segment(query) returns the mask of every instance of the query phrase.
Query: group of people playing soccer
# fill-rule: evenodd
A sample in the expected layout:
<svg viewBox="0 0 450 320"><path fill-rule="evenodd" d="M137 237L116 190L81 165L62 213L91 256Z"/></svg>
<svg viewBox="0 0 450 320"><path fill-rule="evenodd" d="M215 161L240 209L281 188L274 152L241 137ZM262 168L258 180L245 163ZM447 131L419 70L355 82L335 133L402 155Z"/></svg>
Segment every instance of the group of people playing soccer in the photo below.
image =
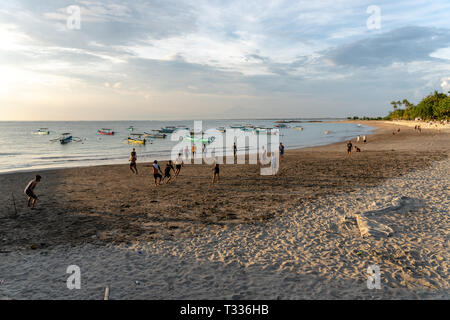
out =
<svg viewBox="0 0 450 320"><path fill-rule="evenodd" d="M157 160L154 160L152 166L152 174L153 172L155 186L162 184L169 184L173 177L177 178L184 164L181 153L179 153L174 164L171 159L167 162L163 172ZM137 155L134 147L130 155L130 170L137 175L138 171L136 161L137 163ZM215 160L212 171L213 171L212 182L214 185L217 177L217 182L220 183L220 171L219 164ZM174 176L170 173L173 172Z"/></svg>

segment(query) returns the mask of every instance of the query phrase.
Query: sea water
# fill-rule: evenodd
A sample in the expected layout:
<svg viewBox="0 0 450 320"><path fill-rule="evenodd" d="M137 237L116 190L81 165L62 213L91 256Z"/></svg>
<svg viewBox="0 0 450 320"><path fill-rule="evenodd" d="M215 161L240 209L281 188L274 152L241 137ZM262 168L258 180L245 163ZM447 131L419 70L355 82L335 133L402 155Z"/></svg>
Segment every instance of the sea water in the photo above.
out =
<svg viewBox="0 0 450 320"><path fill-rule="evenodd" d="M135 147L140 162L169 159L173 149L179 141L172 141L170 133L165 139L147 139L147 145L128 144L127 139L130 134L129 127L134 126L134 133L150 132L154 129L160 129L166 126L181 126L194 129L194 121L80 121L78 122L0 122L0 173L5 173L19 171L31 171L55 168L111 164L128 163L130 150ZM290 123L291 128L281 129L279 139L284 144L286 149L299 148L322 145L343 141L361 135L366 135L372 132L373 128L349 123L312 122L304 118L301 123ZM202 120L202 126L203 130L220 127L229 128L230 125L241 125L248 124L264 127L272 127L276 124L275 120L257 120L246 119L242 120ZM80 142L71 142L67 144L60 144L57 138L63 133L69 133L74 137L79 138ZM111 136L99 135L96 131L103 128L109 128L115 130L115 135ZM50 129L50 135L38 135L34 133L40 128L46 128ZM303 131L294 130L294 126L301 126Z"/></svg>

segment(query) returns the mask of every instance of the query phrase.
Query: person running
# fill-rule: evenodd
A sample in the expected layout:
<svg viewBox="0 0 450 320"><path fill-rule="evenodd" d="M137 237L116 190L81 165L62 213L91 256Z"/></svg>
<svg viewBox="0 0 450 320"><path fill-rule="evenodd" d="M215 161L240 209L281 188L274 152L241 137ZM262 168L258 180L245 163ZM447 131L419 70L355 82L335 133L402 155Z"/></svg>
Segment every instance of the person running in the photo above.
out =
<svg viewBox="0 0 450 320"><path fill-rule="evenodd" d="M284 148L285 148L283 144L280 142L279 150L280 158L281 159L283 158L284 152Z"/></svg>
<svg viewBox="0 0 450 320"><path fill-rule="evenodd" d="M157 160L154 160L152 168L153 173L155 182L155 186L157 186L161 184L162 178L162 172L158 163Z"/></svg>
<svg viewBox="0 0 450 320"><path fill-rule="evenodd" d="M171 181L172 177L170 173L171 170L175 172L175 170L174 168L171 160L169 160L166 165L164 173L164 183L167 184ZM166 180L167 177L167 182Z"/></svg>
<svg viewBox="0 0 450 320"><path fill-rule="evenodd" d="M137 175L138 175L138 171L136 162L137 160L137 155L135 149L134 147L130 155L130 160L129 158L130 164L130 170Z"/></svg>
<svg viewBox="0 0 450 320"><path fill-rule="evenodd" d="M213 185L215 183L216 175L218 179L218 183L220 183L220 172L219 165L215 160L213 166L212 172L213 171L212 183Z"/></svg>
<svg viewBox="0 0 450 320"><path fill-rule="evenodd" d="M34 192L34 190L37 184L41 181L41 177L40 175L36 175L35 179L34 179L29 182L24 190L24 194L28 197L27 204L28 207L32 206L31 207L31 209L34 209L35 207L36 202L38 198Z"/></svg>
<svg viewBox="0 0 450 320"><path fill-rule="evenodd" d="M347 152L348 156L351 156L351 153L353 145L352 144L350 140L349 140L347 144Z"/></svg>
<svg viewBox="0 0 450 320"><path fill-rule="evenodd" d="M179 153L178 156L175 161L175 177L177 177L181 170L181 168L184 164L183 159L182 161L181 153Z"/></svg>

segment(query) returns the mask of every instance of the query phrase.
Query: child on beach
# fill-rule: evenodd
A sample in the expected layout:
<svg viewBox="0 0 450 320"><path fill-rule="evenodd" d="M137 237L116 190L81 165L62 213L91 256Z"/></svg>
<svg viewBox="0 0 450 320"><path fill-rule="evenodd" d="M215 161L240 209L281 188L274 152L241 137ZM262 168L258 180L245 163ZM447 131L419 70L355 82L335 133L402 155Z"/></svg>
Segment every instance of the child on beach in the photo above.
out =
<svg viewBox="0 0 450 320"><path fill-rule="evenodd" d="M215 160L214 162L212 171L213 171L212 185L213 184L215 183L216 176L217 174L218 182L219 184L220 182L220 176L219 172L220 173L219 165Z"/></svg>
<svg viewBox="0 0 450 320"><path fill-rule="evenodd" d="M184 164L183 159L182 161L181 153L179 153L178 156L175 161L175 177L177 177L181 170L181 168Z"/></svg>
<svg viewBox="0 0 450 320"><path fill-rule="evenodd" d="M171 160L169 160L166 165L164 175L164 183L167 184L170 182L172 177L170 173L171 170L175 172L175 170L174 168ZM166 182L166 178L168 179Z"/></svg>
<svg viewBox="0 0 450 320"><path fill-rule="evenodd" d="M351 156L351 153L353 145L352 144L350 140L349 140L347 144L347 152L348 156Z"/></svg>
<svg viewBox="0 0 450 320"><path fill-rule="evenodd" d="M24 190L24 194L28 197L27 204L27 205L29 208L31 204L31 209L34 209L36 202L38 198L34 192L34 189L41 179L41 177L40 175L36 175L35 179L34 179L29 182Z"/></svg>
<svg viewBox="0 0 450 320"><path fill-rule="evenodd" d="M130 170L137 175L138 175L138 171L136 162L137 160L137 155L135 149L134 147L130 155L130 160L129 158L130 164Z"/></svg>
<svg viewBox="0 0 450 320"><path fill-rule="evenodd" d="M284 148L285 148L283 144L280 142L279 151L280 159L282 159L284 154Z"/></svg>
<svg viewBox="0 0 450 320"><path fill-rule="evenodd" d="M152 168L153 173L155 182L155 186L157 186L161 184L162 176L162 172L158 163L157 160L154 160ZM159 183L158 181L159 179Z"/></svg>

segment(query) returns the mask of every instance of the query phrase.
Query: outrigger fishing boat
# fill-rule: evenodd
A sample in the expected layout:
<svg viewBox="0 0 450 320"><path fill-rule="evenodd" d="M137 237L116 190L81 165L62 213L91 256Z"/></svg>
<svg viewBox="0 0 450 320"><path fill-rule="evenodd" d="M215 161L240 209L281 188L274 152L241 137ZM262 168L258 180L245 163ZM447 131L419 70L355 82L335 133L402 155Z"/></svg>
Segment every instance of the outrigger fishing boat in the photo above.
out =
<svg viewBox="0 0 450 320"><path fill-rule="evenodd" d="M105 128L101 128L103 129L97 131L97 134L104 135L113 135L116 133L111 129Z"/></svg>
<svg viewBox="0 0 450 320"><path fill-rule="evenodd" d="M128 131L133 132L134 130L134 126L129 126L128 129Z"/></svg>
<svg viewBox="0 0 450 320"><path fill-rule="evenodd" d="M50 130L49 132L48 128L42 128L38 129L35 133L34 131L34 134L41 135L48 135L50 134Z"/></svg>
<svg viewBox="0 0 450 320"><path fill-rule="evenodd" d="M144 132L144 136L147 137L155 139L162 139L166 138L167 135L159 130L150 130L153 132L151 133Z"/></svg>
<svg viewBox="0 0 450 320"><path fill-rule="evenodd" d="M167 126L163 128L162 127L160 131L162 132L160 133L168 133L170 134L174 132L177 128L174 126Z"/></svg>
<svg viewBox="0 0 450 320"><path fill-rule="evenodd" d="M225 127L219 127L215 129L218 130L216 131L223 133L227 132L226 131Z"/></svg>
<svg viewBox="0 0 450 320"><path fill-rule="evenodd" d="M82 139L78 137L74 137L69 133L62 133L61 136L55 139L49 141L55 142L58 141L61 143L59 144L66 144L72 142L81 142L82 140Z"/></svg>
<svg viewBox="0 0 450 320"><path fill-rule="evenodd" d="M132 133L127 139L128 143L137 144L146 144L146 139L142 137L145 137L145 134L141 133ZM135 137L130 137L133 136Z"/></svg>
<svg viewBox="0 0 450 320"><path fill-rule="evenodd" d="M191 135L189 136L185 136L187 137L183 138L189 141L195 142L199 142L203 143L208 144L212 143L215 139L215 137L214 136L207 138L201 138L195 137Z"/></svg>
<svg viewBox="0 0 450 320"><path fill-rule="evenodd" d="M282 129L286 128L290 128L290 126L283 123L279 123L281 124L276 124L274 127Z"/></svg>

